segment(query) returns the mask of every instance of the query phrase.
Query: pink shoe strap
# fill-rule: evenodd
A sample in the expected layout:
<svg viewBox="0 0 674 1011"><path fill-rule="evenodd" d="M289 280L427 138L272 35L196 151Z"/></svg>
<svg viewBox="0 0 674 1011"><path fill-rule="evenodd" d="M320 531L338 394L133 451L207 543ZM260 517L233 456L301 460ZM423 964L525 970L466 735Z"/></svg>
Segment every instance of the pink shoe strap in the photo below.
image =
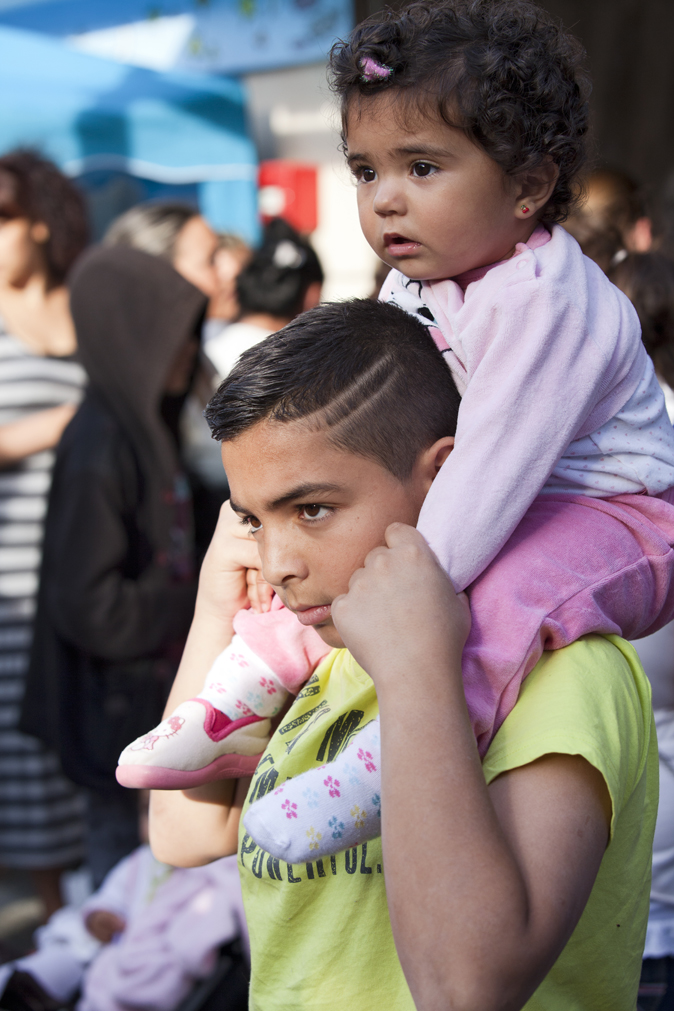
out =
<svg viewBox="0 0 674 1011"><path fill-rule="evenodd" d="M189 700L202 704L206 710L206 715L203 728L212 741L218 742L224 739L236 730L252 723L261 722L264 718L254 714L233 720L217 709L209 702L201 698L196 698Z"/></svg>

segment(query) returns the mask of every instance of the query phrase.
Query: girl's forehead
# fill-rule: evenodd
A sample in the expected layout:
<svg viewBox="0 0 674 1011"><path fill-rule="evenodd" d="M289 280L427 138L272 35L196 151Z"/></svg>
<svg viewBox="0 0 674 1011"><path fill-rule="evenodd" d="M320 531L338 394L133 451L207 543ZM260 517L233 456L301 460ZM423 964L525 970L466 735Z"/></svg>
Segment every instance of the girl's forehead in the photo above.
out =
<svg viewBox="0 0 674 1011"><path fill-rule="evenodd" d="M360 93L353 94L345 104L343 111L343 137L348 146L349 136L361 127L368 129L373 125L377 126L379 132L413 135L446 135L448 131L459 129L463 132L459 123L451 124L442 114L438 98L429 93L417 94L394 86L368 96Z"/></svg>

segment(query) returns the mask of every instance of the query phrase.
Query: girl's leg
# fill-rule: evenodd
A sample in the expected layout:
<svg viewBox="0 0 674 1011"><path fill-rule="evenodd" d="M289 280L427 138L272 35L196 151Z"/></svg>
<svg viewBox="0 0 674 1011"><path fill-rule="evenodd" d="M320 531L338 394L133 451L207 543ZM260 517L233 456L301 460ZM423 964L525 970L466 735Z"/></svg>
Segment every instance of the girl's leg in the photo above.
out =
<svg viewBox="0 0 674 1011"><path fill-rule="evenodd" d="M117 778L122 785L130 788L183 789L221 778L251 774L268 742L272 718L280 711L289 693L295 693L311 675L317 663L329 650L312 628L305 627L275 598L272 610L264 614L241 610L234 620L235 636L231 644L214 662L203 689L196 698L183 703L157 727L130 744L120 756Z"/></svg>
<svg viewBox="0 0 674 1011"><path fill-rule="evenodd" d="M334 762L309 771L285 783L249 807L244 819L245 829L256 843L272 855L289 863L299 863L314 860L379 836L381 832L380 810L381 806L380 737L378 718L364 727Z"/></svg>

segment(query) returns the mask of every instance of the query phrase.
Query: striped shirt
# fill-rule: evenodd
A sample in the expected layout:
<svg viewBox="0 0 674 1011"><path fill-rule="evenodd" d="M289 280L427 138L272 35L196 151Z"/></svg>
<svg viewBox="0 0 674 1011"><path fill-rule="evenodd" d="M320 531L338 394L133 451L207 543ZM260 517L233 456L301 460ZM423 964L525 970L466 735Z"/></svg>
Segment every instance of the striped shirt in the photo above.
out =
<svg viewBox="0 0 674 1011"><path fill-rule="evenodd" d="M50 450L34 454L0 469L0 865L26 868L60 866L80 859L83 850L82 799L76 788L61 774L58 760L41 742L17 730L32 637L41 555L42 536L55 452ZM7 333L0 322L0 425L13 422L33 413L80 400L86 377L82 367L72 359L36 355L22 342Z"/></svg>

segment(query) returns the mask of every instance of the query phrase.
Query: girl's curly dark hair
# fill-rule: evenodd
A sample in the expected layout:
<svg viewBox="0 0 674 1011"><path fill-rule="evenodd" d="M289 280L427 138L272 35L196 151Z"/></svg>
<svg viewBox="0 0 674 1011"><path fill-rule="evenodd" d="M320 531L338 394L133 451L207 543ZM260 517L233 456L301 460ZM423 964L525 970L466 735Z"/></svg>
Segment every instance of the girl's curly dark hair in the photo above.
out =
<svg viewBox="0 0 674 1011"><path fill-rule="evenodd" d="M367 96L397 89L396 102L401 111L437 112L450 126L460 126L508 175L515 175L551 159L560 171L556 186L540 219L546 223L564 221L577 196L574 182L586 159L590 81L583 68L584 52L580 45L553 17L528 0L420 0L397 12L390 10L370 17L356 27L347 40L335 43L330 54L331 85L342 100L343 135L345 144L347 116L354 96ZM392 71L386 78L365 79L362 64L369 59Z"/></svg>

